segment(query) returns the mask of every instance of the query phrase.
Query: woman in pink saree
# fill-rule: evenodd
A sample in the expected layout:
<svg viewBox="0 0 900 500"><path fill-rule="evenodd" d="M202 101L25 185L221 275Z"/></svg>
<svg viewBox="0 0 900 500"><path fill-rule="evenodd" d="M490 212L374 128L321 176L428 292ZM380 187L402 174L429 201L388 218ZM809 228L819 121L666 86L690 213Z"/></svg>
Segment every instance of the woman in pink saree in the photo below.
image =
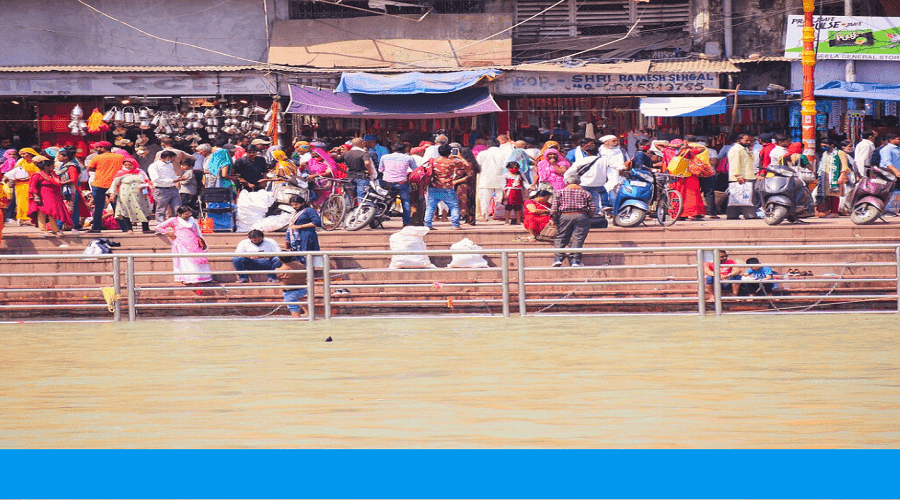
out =
<svg viewBox="0 0 900 500"><path fill-rule="evenodd" d="M309 175L308 180L311 184L316 195L316 199L312 205L318 207L324 203L334 188L331 180L337 167L335 160L326 152L319 148L313 148L311 152L311 158L303 166Z"/></svg>
<svg viewBox="0 0 900 500"><path fill-rule="evenodd" d="M172 253L177 254L206 253L208 249L206 242L202 238L200 229L196 220L192 217L193 212L188 206L181 206L176 211L177 215L156 226L157 232L168 235L172 240ZM174 279L185 284L194 284L212 281L208 259L204 257L173 258L173 265L175 274Z"/></svg>

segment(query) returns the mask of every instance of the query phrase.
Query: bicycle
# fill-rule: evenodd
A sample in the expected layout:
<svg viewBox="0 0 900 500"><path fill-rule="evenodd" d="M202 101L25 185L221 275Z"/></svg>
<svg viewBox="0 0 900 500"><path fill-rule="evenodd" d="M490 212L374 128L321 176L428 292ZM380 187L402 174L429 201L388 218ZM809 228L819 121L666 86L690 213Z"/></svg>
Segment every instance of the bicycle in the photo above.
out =
<svg viewBox="0 0 900 500"><path fill-rule="evenodd" d="M320 188L331 188L331 193L326 200L321 206L320 211L320 217L322 221L322 226L324 230L329 231L339 228L343 223L350 208L355 202L356 198L354 189L352 198L350 198L347 192L347 186L352 184L355 186L353 179L324 178L323 181L328 181L317 185Z"/></svg>
<svg viewBox="0 0 900 500"><path fill-rule="evenodd" d="M659 224L665 227L671 226L676 223L683 210L683 201L679 192L672 187L672 184L676 178L675 176L654 171L655 185L653 203L656 205L655 210L657 220ZM665 192L665 196L661 195Z"/></svg>

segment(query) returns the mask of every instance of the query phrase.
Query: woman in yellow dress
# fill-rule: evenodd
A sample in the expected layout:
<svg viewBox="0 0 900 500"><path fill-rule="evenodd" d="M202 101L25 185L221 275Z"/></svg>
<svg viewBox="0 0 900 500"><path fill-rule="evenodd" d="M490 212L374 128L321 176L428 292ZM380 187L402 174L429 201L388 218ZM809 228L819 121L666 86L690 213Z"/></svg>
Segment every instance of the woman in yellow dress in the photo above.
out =
<svg viewBox="0 0 900 500"><path fill-rule="evenodd" d="M28 214L29 202L29 178L40 170L32 160L38 154L33 148L24 148L19 151L20 158L16 164L16 167L20 167L28 174L28 178L20 179L17 178L15 183L16 203L16 218L19 225L29 224L32 222Z"/></svg>

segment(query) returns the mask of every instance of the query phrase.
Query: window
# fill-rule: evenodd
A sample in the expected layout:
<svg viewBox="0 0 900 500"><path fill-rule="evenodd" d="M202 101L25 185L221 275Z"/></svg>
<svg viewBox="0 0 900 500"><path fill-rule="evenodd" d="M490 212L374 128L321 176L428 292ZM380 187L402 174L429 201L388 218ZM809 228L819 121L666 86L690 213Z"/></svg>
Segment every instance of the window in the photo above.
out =
<svg viewBox="0 0 900 500"><path fill-rule="evenodd" d="M315 1L311 0L290 0L289 19L320 19L349 18L378 15L381 11L390 14L422 14L432 7L437 14L464 14L483 13L485 9L485 0L398 0L394 1L386 0L342 0L339 5L336 0Z"/></svg>
<svg viewBox="0 0 900 500"><path fill-rule="evenodd" d="M370 12L368 6L368 0L344 0L340 5L326 1L298 0L290 0L289 19L328 19L360 17L377 15L377 12Z"/></svg>
<svg viewBox="0 0 900 500"><path fill-rule="evenodd" d="M639 2L632 0L571 0L550 9L558 0L516 0L516 24L525 22L514 30L513 36L516 43L535 43L549 39L580 36L619 35L626 33L634 23L639 21L638 30L668 28L687 29L690 19L690 0L651 0Z"/></svg>

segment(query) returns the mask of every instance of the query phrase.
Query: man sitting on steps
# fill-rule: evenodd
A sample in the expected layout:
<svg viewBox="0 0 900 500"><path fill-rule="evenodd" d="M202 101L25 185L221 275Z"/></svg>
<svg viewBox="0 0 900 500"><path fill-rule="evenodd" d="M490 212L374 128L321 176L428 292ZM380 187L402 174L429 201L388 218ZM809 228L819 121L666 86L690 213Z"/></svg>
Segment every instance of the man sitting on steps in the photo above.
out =
<svg viewBox="0 0 900 500"><path fill-rule="evenodd" d="M282 263L276 255L256 258L237 256L232 259L232 263L234 267L238 272L238 283L248 283L250 280L248 274L241 274L242 271L251 270L255 270L259 271L266 270L272 271L280 267ZM281 251L278 245L273 239L265 238L263 232L259 230L251 230L248 234L248 239L242 240L237 246L234 252L243 254L264 253L272 253ZM279 282L275 273L269 273L267 276L269 282L275 283Z"/></svg>

